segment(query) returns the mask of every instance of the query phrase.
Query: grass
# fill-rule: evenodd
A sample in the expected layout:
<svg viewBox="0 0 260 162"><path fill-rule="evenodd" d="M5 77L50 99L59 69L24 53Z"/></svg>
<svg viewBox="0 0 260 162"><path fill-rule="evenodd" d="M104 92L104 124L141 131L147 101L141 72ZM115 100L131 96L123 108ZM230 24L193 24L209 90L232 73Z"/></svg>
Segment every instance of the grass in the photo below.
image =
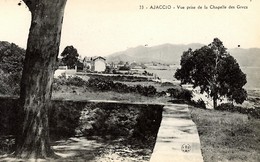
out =
<svg viewBox="0 0 260 162"><path fill-rule="evenodd" d="M190 110L192 119L197 126L200 138L203 157L205 162L231 161L232 162L256 162L260 161L259 151L260 153L260 119L251 118L247 115L234 112L230 112L200 109L190 106ZM58 99L56 98L75 100L112 100L132 102L159 103L166 103L171 99L167 96L163 97L148 97L133 93L119 93L111 91L103 92L98 92L88 89L87 87L61 86L61 90L53 92L53 98ZM147 86L151 85L155 87L158 92L165 91L173 86L161 86L161 84L152 82L122 82L125 84L132 86L138 84ZM260 90L252 90L248 92L248 99L256 105L260 105Z"/></svg>
<svg viewBox="0 0 260 162"><path fill-rule="evenodd" d="M155 96L153 97L149 97L134 93L120 93L112 91L104 91L106 92L99 91L95 91L91 90L86 87L65 86L62 86L61 90L53 92L52 97L52 98L57 99L61 99L80 100L114 100L118 101L135 102L155 103L167 103L170 99L170 98L166 96L162 97Z"/></svg>
<svg viewBox="0 0 260 162"><path fill-rule="evenodd" d="M240 162L245 162L243 161L251 162L255 162L260 161L260 154L259 156L260 148L260 119L249 118L246 114L233 113L213 110L207 110L190 107L191 115L193 120L197 126L200 138L203 157L205 162L225 161Z"/></svg>
<svg viewBox="0 0 260 162"><path fill-rule="evenodd" d="M191 115L193 120L197 126L200 138L203 157L205 162L216 162L221 161L242 162L247 161L251 162L260 161L260 157L257 152L260 152L260 135L260 119L251 118L247 115L234 112L229 112L213 110L206 110L202 109L194 108L191 105L190 108ZM57 92L53 93L53 98L62 98L80 100L114 100L132 102L167 103L170 98L168 97L149 97L143 96L139 94L129 93L119 93L111 91L103 92L97 92L90 90L86 87L62 87L62 90ZM158 88L162 89L170 87L163 87L156 83L148 82L150 83L140 82L137 83L133 82L123 82L129 85L142 84L147 86L152 85L156 87L158 92ZM258 96L257 94L252 96Z"/></svg>

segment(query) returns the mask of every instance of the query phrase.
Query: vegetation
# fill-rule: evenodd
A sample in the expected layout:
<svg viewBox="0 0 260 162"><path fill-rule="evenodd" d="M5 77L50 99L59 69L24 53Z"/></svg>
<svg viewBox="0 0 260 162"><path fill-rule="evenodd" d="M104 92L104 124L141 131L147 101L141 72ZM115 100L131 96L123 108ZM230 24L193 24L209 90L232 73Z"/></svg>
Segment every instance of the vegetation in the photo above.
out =
<svg viewBox="0 0 260 162"><path fill-rule="evenodd" d="M216 110L226 111L233 112L238 112L243 114L247 114L252 117L254 117L260 119L260 107L250 108L244 108L240 106L234 106L233 104L229 103L224 103L226 104L222 104L216 107Z"/></svg>
<svg viewBox="0 0 260 162"><path fill-rule="evenodd" d="M131 104L119 103L115 104L113 103L97 102L99 103L85 101L75 102L57 100L51 102L51 106L49 110L50 130L51 138L53 142L52 145L56 146L61 144L66 146L62 152L76 152L75 156L69 157L63 160L61 156L57 161L86 161L84 154L93 154L93 152L85 148L95 148L95 153L101 152L103 154L103 148L96 148L95 144L99 144L104 141L108 142L117 141L117 144L111 144L114 151L116 149L122 149L124 150L130 147L138 153L136 156L141 156L141 160L145 154L149 159L156 139L156 135L159 127L162 115L162 105ZM2 155L8 153L12 153L12 148L14 145L14 138L12 135L16 130L16 126L13 121L15 120L14 115L12 115L16 110L19 99L0 98L0 125L0 161L10 161L2 158ZM69 146L75 146L75 142L79 140L84 139L79 147L67 150ZM128 151L122 151L127 160L130 158ZM60 153L61 149L59 148L54 151ZM91 141L92 145L85 145ZM50 161L56 161L56 159L50 159ZM118 148L118 144L122 144ZM20 159L13 161L21 161ZM107 144L104 145L107 149ZM68 144L67 141L71 141ZM74 144L70 143L74 141ZM92 156L97 156L96 154Z"/></svg>
<svg viewBox="0 0 260 162"><path fill-rule="evenodd" d="M259 161L260 157L259 158L260 145L259 147L260 135L260 120L253 118L248 118L248 115L242 114L235 112L217 111L213 110L195 109L190 105L190 110L192 118L196 125L199 133L203 158L205 162L229 161L232 162L242 162L247 161L254 162Z"/></svg>
<svg viewBox="0 0 260 162"><path fill-rule="evenodd" d="M19 47L13 43L3 42L0 41L0 94L7 95L18 95L20 90L20 85L21 75L23 67L23 62L25 55L25 50Z"/></svg>
<svg viewBox="0 0 260 162"><path fill-rule="evenodd" d="M119 67L119 70L126 70L126 71L131 69L131 67L126 65Z"/></svg>
<svg viewBox="0 0 260 162"><path fill-rule="evenodd" d="M90 73L86 75L92 78L97 78L101 79L114 81L133 82L139 82L144 81L149 82L150 80L146 77L130 75L125 75L119 72L115 72L114 74L119 74L121 75L102 76L104 75L94 74L95 73L90 74Z"/></svg>
<svg viewBox="0 0 260 162"><path fill-rule="evenodd" d="M256 145L259 140L258 134L260 134L259 125L260 110L258 106L254 109L247 109L235 106L232 104L222 104L214 109L222 111L212 111L197 109L191 109L193 119L197 124L201 140L203 154L206 161L223 161L227 160L236 161L255 161L259 158L256 153L260 148ZM145 85L136 84L130 85L106 79L92 78L86 81L79 77L68 77L62 76L54 80L53 87L57 92L63 90L62 85L72 89L74 94L74 87L85 90L84 96L93 96L85 89L90 89L96 92L97 99L106 99L105 97L110 97L108 99L138 101L137 98L141 98L140 101L152 102L154 100L158 103L157 96L165 96L167 91L171 97L190 101L192 96L190 91L177 87L169 83L160 84L161 88L169 88L165 91L159 92L155 86L147 84ZM10 47L0 48L1 55L0 56L1 65L0 76L0 93L5 94L19 94L19 85L21 77L22 63L25 51L13 44ZM220 71L224 71L222 75L218 70L217 74L218 84L222 85L229 90L218 89L218 98L222 95L227 96L231 99L239 103L246 99L246 91L239 88L245 81L245 76L241 71L235 59L228 55L219 60ZM115 137L119 132L124 133L133 128L132 123L128 121L128 113L118 114L115 110L111 112L119 115L116 117L112 115L105 124L104 132L112 132ZM95 119L102 120L108 116L97 107L92 115L82 119L82 123ZM8 143L15 143L12 137L9 141L0 140L0 147L8 145ZM198 102L193 104L201 107L205 107L205 103L200 99ZM96 130L100 125L91 124L91 131ZM189 58L186 60L197 62L204 59L200 58L198 59ZM67 113L68 116L75 119L80 117L71 113ZM200 54L200 50L191 52L192 57ZM209 77L210 73L201 73L197 72L201 78L204 74L208 74L209 79L215 80ZM89 127L88 126L84 134L94 133L89 131ZM127 125L127 127L116 127L122 123ZM135 131L130 135L136 135L142 131ZM220 78L221 75L223 77L228 74L231 78ZM207 85L210 87L206 91L211 92L212 85ZM142 130L146 124L137 129ZM6 118L1 118L2 124ZM73 127L76 123L70 123ZM70 94L68 98L73 99ZM206 70L205 67L199 70ZM211 50L206 47L206 51ZM230 70L228 65L232 65ZM233 76L233 72L238 74ZM146 117L146 112L142 118ZM232 150L232 153L226 150ZM236 84L231 85L232 82ZM136 120L134 116L131 117ZM214 58L211 54L210 57ZM185 66L189 67L186 63ZM202 80L197 83L203 82Z"/></svg>
<svg viewBox="0 0 260 162"><path fill-rule="evenodd" d="M25 55L25 50L17 46L16 44L12 43L4 42L0 41L0 69L3 70L4 73L19 73L22 71L23 67L23 62Z"/></svg>
<svg viewBox="0 0 260 162"><path fill-rule="evenodd" d="M165 91L171 95L169 96L173 98L182 99L187 101L191 101L192 95L191 91L187 90L188 89L178 88L170 88Z"/></svg>
<svg viewBox="0 0 260 162"><path fill-rule="evenodd" d="M20 90L20 83L21 75L20 73L16 73L12 74L13 73L8 73L2 72L4 71L0 69L0 95L9 95L13 96L14 95L18 95Z"/></svg>
<svg viewBox="0 0 260 162"><path fill-rule="evenodd" d="M241 70L238 63L236 61L226 50L222 42L217 38L215 38L212 43L208 45L194 51L190 49L184 52L181 58L181 68L176 70L175 77L183 84L190 83L188 84L193 84L194 87L200 87L201 93L206 92L209 96L213 98L213 107L216 108L217 106L217 100L222 97L226 97L232 101L234 101L237 103L243 103L247 96L247 94L243 87L246 83L246 76Z"/></svg>
<svg viewBox="0 0 260 162"><path fill-rule="evenodd" d="M79 61L78 60L79 55L77 51L77 49L72 46L69 46L65 47L65 48L61 54L62 58L62 63L67 66L71 69L75 67Z"/></svg>
<svg viewBox="0 0 260 162"><path fill-rule="evenodd" d="M79 77L70 77L66 78L65 76L62 76L57 79L54 79L54 81L53 86L54 90L60 90L60 85L64 85L77 86L77 87L85 85L87 87L97 91L113 91L123 93L138 93L145 96L152 96L156 95L156 88L150 85L151 86L143 86L139 85L133 86L129 86L125 84L97 78L91 78L87 81L86 81Z"/></svg>

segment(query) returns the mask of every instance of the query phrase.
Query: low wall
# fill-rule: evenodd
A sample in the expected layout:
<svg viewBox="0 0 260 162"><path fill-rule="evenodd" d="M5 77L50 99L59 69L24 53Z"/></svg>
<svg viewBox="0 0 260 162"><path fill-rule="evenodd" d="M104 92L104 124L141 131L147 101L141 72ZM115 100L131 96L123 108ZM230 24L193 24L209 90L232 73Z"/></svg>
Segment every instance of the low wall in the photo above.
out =
<svg viewBox="0 0 260 162"><path fill-rule="evenodd" d="M77 71L76 69L57 69L54 74L54 77L57 78L57 77L62 75L63 73L67 76L65 77L69 76L73 76L76 75Z"/></svg>
<svg viewBox="0 0 260 162"><path fill-rule="evenodd" d="M142 104L118 103L100 102L78 101L73 101L53 100L52 105L49 111L50 134L52 138L79 136L91 137L96 136L107 138L114 138L120 136L133 137L142 140L155 140L160 124L162 116L162 105ZM15 123L16 119L15 116L17 108L17 99L13 98L0 98L0 135L14 134L16 127Z"/></svg>

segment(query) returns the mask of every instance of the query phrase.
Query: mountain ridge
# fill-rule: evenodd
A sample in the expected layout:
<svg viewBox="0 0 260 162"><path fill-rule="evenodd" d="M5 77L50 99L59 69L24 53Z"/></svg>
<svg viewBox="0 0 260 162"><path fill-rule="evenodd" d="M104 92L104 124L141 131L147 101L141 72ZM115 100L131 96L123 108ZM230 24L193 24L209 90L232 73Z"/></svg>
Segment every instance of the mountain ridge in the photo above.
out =
<svg viewBox="0 0 260 162"><path fill-rule="evenodd" d="M116 52L111 54L106 57L108 62L117 62L121 61L128 62L136 62L143 63L154 62L158 62L168 64L179 64L182 55L184 51L186 51L190 48L194 50L206 45L198 43L184 44L173 44L167 43L165 44L157 45L149 47L147 46L142 46L140 45L135 47L129 48L123 51ZM230 48L232 49L227 49L227 50L237 61L240 65L241 66L251 66L260 67L260 48Z"/></svg>

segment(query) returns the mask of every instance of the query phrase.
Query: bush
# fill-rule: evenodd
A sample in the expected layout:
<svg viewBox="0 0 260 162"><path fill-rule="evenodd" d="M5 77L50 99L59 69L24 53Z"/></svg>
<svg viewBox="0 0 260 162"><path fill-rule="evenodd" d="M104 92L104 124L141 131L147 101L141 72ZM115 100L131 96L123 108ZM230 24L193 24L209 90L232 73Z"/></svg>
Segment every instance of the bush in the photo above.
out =
<svg viewBox="0 0 260 162"><path fill-rule="evenodd" d="M20 91L20 84L21 76L21 72L13 73L7 73L3 72L0 68L0 94L7 95L18 95Z"/></svg>
<svg viewBox="0 0 260 162"><path fill-rule="evenodd" d="M169 88L168 90L167 88L167 93L168 93L171 95L169 96L177 99L183 99L189 101L191 101L192 96L192 92L188 90L181 88Z"/></svg>
<svg viewBox="0 0 260 162"><path fill-rule="evenodd" d="M233 104L229 103L224 103L219 105L214 109L216 110L227 111L231 112L235 112L237 109Z"/></svg>
<svg viewBox="0 0 260 162"><path fill-rule="evenodd" d="M130 70L130 66L125 66L125 65L121 67L119 67L119 70Z"/></svg>
<svg viewBox="0 0 260 162"><path fill-rule="evenodd" d="M102 137L111 136L114 138L118 136L132 136L133 131L137 122L137 118L140 110L138 109L132 108L128 108L124 109L116 107L110 107L107 109L96 107L87 106L81 111L81 115L79 119L79 124L76 130L78 136L83 136L81 135L88 137L97 135Z"/></svg>
<svg viewBox="0 0 260 162"><path fill-rule="evenodd" d="M162 92L158 92L157 94L159 97L166 96L166 92L164 91L160 91Z"/></svg>
<svg viewBox="0 0 260 162"><path fill-rule="evenodd" d="M71 85L79 87L85 85L86 85L87 82L81 78L77 76L71 77L72 76L68 77L66 83L67 85Z"/></svg>
<svg viewBox="0 0 260 162"><path fill-rule="evenodd" d="M109 90L122 93L138 93L145 96L153 96L157 93L155 87L150 85L151 86L145 86L139 85L133 86L129 86L125 84L117 82L115 83L112 81L103 80L98 78L90 78L87 83L88 87L90 87L96 90L105 91L109 91Z"/></svg>
<svg viewBox="0 0 260 162"><path fill-rule="evenodd" d="M69 76L67 79L66 76L67 75L63 74L57 78L54 78L53 83L53 88L54 90L58 90L61 88L59 87L60 85L75 86L79 87L82 86L87 85L87 81L86 81L83 79L77 76Z"/></svg>
<svg viewBox="0 0 260 162"><path fill-rule="evenodd" d="M96 90L105 91L112 90L112 87L114 87L114 83L111 81L107 81L96 78L90 78L87 83L87 86L95 89Z"/></svg>
<svg viewBox="0 0 260 162"><path fill-rule="evenodd" d="M16 44L3 41L0 41L0 94L9 95L18 95L20 90L20 83L23 66L23 61L25 57L25 50L17 46Z"/></svg>
<svg viewBox="0 0 260 162"><path fill-rule="evenodd" d="M139 90L140 92L139 93L145 96L154 96L156 93L156 88L153 86L149 85L148 87L139 85L140 86Z"/></svg>
<svg viewBox="0 0 260 162"><path fill-rule="evenodd" d="M191 101L191 105L192 105L199 108L206 109L206 105L204 101L201 99L197 100L199 101Z"/></svg>
<svg viewBox="0 0 260 162"><path fill-rule="evenodd" d="M231 103L224 103L222 104L221 104L215 108L216 110L225 111L234 112L238 112L243 114L247 114L251 116L256 118L260 118L260 109L259 107L251 108L244 108L240 106L235 106Z"/></svg>
<svg viewBox="0 0 260 162"><path fill-rule="evenodd" d="M167 86L174 86L174 84L170 82L163 82L161 85L162 87Z"/></svg>

